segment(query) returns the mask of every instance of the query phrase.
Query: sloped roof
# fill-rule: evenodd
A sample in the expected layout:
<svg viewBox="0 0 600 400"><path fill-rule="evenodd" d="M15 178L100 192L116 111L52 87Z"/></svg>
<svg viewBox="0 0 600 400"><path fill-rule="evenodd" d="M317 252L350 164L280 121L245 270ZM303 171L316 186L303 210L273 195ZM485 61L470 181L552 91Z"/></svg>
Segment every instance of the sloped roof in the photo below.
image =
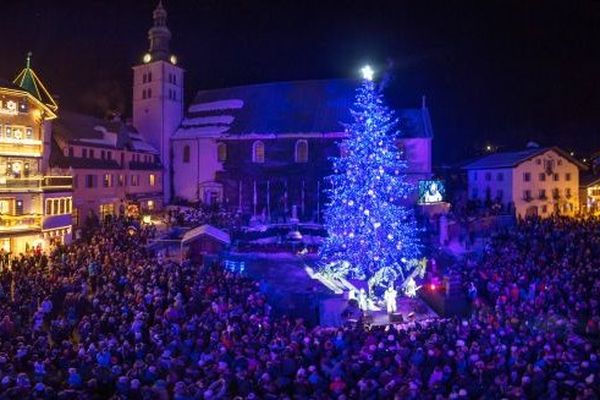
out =
<svg viewBox="0 0 600 400"><path fill-rule="evenodd" d="M507 152L501 152L488 155L478 159L463 166L463 169L487 169L510 168L514 167L525 161L529 160L537 155L542 154L548 151L554 151L575 164L582 169L586 169L587 167L563 150L557 147L537 147L519 151Z"/></svg>
<svg viewBox="0 0 600 400"><path fill-rule="evenodd" d="M336 80L313 80L269 83L199 91L189 108L187 115L177 132L175 138L190 138L202 136L215 136L253 134L301 133L331 133L344 131L342 123L351 121L350 109L353 105L356 89L360 86L360 81L338 79ZM426 108L397 110L401 137L433 137L429 113Z"/></svg>
<svg viewBox="0 0 600 400"><path fill-rule="evenodd" d="M585 187L594 186L600 184L600 175L586 174L580 176L580 187Z"/></svg>
<svg viewBox="0 0 600 400"><path fill-rule="evenodd" d="M185 233L182 239L182 244L183 244L201 236L206 235L226 244L230 244L230 236L225 232L209 224L205 224L197 227L190 230Z"/></svg>
<svg viewBox="0 0 600 400"><path fill-rule="evenodd" d="M136 151L158 154L158 151L154 147L147 143L135 128L120 121L109 121L92 116L65 110L60 113L59 119L53 123L53 131L65 139L72 143L85 144L90 146L120 148L129 148ZM116 135L116 142L107 140L103 132L105 131Z"/></svg>
<svg viewBox="0 0 600 400"><path fill-rule="evenodd" d="M118 132L120 128L120 122L111 122L93 116L62 110L59 117L53 124L53 131L68 140L76 142L83 139L94 140L102 140L103 136L102 129L111 132Z"/></svg>

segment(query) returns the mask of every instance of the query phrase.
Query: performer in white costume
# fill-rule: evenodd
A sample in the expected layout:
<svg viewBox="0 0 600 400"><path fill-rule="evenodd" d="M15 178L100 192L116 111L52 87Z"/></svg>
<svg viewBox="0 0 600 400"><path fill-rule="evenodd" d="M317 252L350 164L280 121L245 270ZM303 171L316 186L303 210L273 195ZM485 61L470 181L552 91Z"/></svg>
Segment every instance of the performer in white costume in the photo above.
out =
<svg viewBox="0 0 600 400"><path fill-rule="evenodd" d="M397 292L394 288L393 285L389 286L384 295L384 299L386 304L387 313L390 314L395 313L397 310L397 306L396 302Z"/></svg>
<svg viewBox="0 0 600 400"><path fill-rule="evenodd" d="M368 311L368 301L366 292L364 288L361 288L359 292L358 297L359 308L364 311Z"/></svg>
<svg viewBox="0 0 600 400"><path fill-rule="evenodd" d="M418 288L415 281L413 277L409 277L406 283L404 291L406 296L411 298L416 296L416 292Z"/></svg>

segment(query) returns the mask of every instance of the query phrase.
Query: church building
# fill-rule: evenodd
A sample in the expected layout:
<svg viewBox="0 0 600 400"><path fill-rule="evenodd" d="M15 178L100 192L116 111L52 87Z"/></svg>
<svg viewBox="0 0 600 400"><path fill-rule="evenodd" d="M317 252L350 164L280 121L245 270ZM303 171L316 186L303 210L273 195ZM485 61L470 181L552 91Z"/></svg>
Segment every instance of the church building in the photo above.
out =
<svg viewBox="0 0 600 400"><path fill-rule="evenodd" d="M165 203L175 200L209 203L223 203L229 210L238 211L249 218L277 221L292 217L302 221L318 221L325 202L324 191L327 187L327 176L331 173L330 158L343 152L343 141L346 136L343 123L351 121L350 110L360 81L339 79L266 83L210 90L199 90L186 110L183 103L184 71L168 48L171 34L166 24L167 12L160 2L153 14L154 25L149 32L150 47L141 64L134 67L133 107L133 124L159 152L165 169L163 183ZM431 179L431 145L433 133L428 109L424 101L418 108L396 110L401 134L397 139L400 152L408 160L408 178L415 181Z"/></svg>

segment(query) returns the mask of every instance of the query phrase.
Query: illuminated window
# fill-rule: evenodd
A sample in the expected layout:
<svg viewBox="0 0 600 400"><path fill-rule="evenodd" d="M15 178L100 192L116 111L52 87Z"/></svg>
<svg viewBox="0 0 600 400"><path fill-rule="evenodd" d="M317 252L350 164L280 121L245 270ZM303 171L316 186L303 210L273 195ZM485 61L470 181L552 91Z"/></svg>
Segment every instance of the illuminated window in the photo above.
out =
<svg viewBox="0 0 600 400"><path fill-rule="evenodd" d="M155 174L150 174L149 177L149 182L150 186L154 187L155 185Z"/></svg>
<svg viewBox="0 0 600 400"><path fill-rule="evenodd" d="M12 138L12 127L8 125L5 128L5 137L8 138Z"/></svg>
<svg viewBox="0 0 600 400"><path fill-rule="evenodd" d="M45 213L47 215L52 215L52 200L48 199L46 200Z"/></svg>
<svg viewBox="0 0 600 400"><path fill-rule="evenodd" d="M121 175L119 175L118 180L118 186L121 187L124 185L124 177L121 173Z"/></svg>
<svg viewBox="0 0 600 400"><path fill-rule="evenodd" d="M252 154L252 161L255 163L264 163L265 159L265 150L264 143L261 141L256 141L253 143Z"/></svg>
<svg viewBox="0 0 600 400"><path fill-rule="evenodd" d="M148 200L147 202L147 206L148 210L152 211L153 209L154 211L154 201L152 200Z"/></svg>
<svg viewBox="0 0 600 400"><path fill-rule="evenodd" d="M60 199L59 202L59 214L65 214L66 210L65 205L65 199Z"/></svg>
<svg viewBox="0 0 600 400"><path fill-rule="evenodd" d="M109 174L104 174L103 179L103 186L106 187L110 187L112 186L112 182L111 175Z"/></svg>
<svg viewBox="0 0 600 400"><path fill-rule="evenodd" d="M190 161L190 147L189 145L185 145L183 149L183 162L185 163L189 163Z"/></svg>
<svg viewBox="0 0 600 400"><path fill-rule="evenodd" d="M54 215L58 213L59 209L59 199L53 199L52 214Z"/></svg>
<svg viewBox="0 0 600 400"><path fill-rule="evenodd" d="M304 163L308 162L308 142L305 140L298 140L295 145L295 162L300 163Z"/></svg>
<svg viewBox="0 0 600 400"><path fill-rule="evenodd" d="M68 198L64 201L66 201L66 213L71 213L72 211L72 209L71 198Z"/></svg>
<svg viewBox="0 0 600 400"><path fill-rule="evenodd" d="M80 225L79 224L79 211L77 208L73 208L72 211L72 224L76 226Z"/></svg>
<svg viewBox="0 0 600 400"><path fill-rule="evenodd" d="M1 199L0 197L0 215L3 214L9 214L10 212L12 201L11 199Z"/></svg>
<svg viewBox="0 0 600 400"><path fill-rule="evenodd" d="M227 160L227 145L224 143L219 143L217 146L217 155L218 161L223 162Z"/></svg>
<svg viewBox="0 0 600 400"><path fill-rule="evenodd" d="M28 128L30 127L26 128L25 132L25 136L27 139L31 139L33 135L33 131L32 128Z"/></svg>

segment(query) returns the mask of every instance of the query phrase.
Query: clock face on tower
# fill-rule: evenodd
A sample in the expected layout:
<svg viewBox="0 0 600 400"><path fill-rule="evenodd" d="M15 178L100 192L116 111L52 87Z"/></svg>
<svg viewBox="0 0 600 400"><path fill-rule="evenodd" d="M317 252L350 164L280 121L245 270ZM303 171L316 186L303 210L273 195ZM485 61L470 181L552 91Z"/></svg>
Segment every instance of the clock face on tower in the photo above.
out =
<svg viewBox="0 0 600 400"><path fill-rule="evenodd" d="M152 59L152 58L151 54L147 53L143 56L143 62L145 63L149 63Z"/></svg>

